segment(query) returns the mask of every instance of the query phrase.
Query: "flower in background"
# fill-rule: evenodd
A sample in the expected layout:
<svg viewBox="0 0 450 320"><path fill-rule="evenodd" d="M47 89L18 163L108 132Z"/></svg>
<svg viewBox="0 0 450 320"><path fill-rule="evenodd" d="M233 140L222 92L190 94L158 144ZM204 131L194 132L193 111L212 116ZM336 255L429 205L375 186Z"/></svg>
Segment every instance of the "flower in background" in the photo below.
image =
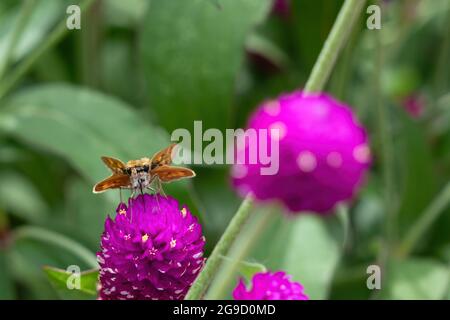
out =
<svg viewBox="0 0 450 320"><path fill-rule="evenodd" d="M273 13L278 15L281 17L286 18L290 15L291 9L291 0L274 0L273 3L272 11Z"/></svg>
<svg viewBox="0 0 450 320"><path fill-rule="evenodd" d="M276 175L261 175L261 168L266 166L258 162L249 164L249 143L238 153L238 157L245 159L243 164L235 164L232 169L233 184L242 196L250 192L259 200L279 200L292 212L307 210L323 213L329 212L338 202L350 199L360 187L365 173L369 167L371 159L366 131L359 123L349 107L341 103L324 93L307 95L299 91L279 97L277 100L264 102L251 117L248 127L256 129L278 129L279 135L258 136L258 146L271 144L269 139L279 139L279 169ZM261 139L268 140L261 143Z"/></svg>
<svg viewBox="0 0 450 320"><path fill-rule="evenodd" d="M255 274L252 278L251 288L247 289L242 279L239 280L238 284L233 292L233 298L236 300L309 300L308 296L304 294L302 285L297 282L291 281L289 275L282 271L276 272L267 272Z"/></svg>
<svg viewBox="0 0 450 320"><path fill-rule="evenodd" d="M401 102L401 103L403 107L408 113L412 118L420 118L423 114L425 107L426 102L423 96L417 93L413 93L405 97Z"/></svg>
<svg viewBox="0 0 450 320"><path fill-rule="evenodd" d="M178 202L173 198L145 194L129 200L128 208L125 204L118 205L116 219L107 218L104 231L101 238L101 251L96 254L100 265L100 299L129 299L178 300L183 299L194 280L204 264L203 251L205 242L200 225L196 217L192 216L185 205L180 211Z"/></svg>

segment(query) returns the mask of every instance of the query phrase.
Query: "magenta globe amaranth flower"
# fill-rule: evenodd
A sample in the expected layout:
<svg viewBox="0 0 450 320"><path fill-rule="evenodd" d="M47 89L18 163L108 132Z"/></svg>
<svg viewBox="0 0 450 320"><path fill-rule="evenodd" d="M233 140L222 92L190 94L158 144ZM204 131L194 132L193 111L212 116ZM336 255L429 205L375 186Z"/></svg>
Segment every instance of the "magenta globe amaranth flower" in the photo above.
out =
<svg viewBox="0 0 450 320"><path fill-rule="evenodd" d="M201 227L196 217L192 216L187 207L180 208L178 203L174 198L145 194L129 200L128 208L124 203L119 205L115 219L107 218L105 224L105 229L101 238L101 250L97 255L100 266L100 299L131 299L176 300L184 298L189 288L202 268L204 262L203 253L205 239L202 235Z"/></svg>
<svg viewBox="0 0 450 320"><path fill-rule="evenodd" d="M309 300L308 296L304 294L303 287L300 283L292 281L291 280L289 275L282 271L276 272L267 272L255 274L252 279L251 288L247 289L242 279L241 278L233 292L233 298L236 300Z"/></svg>
<svg viewBox="0 0 450 320"><path fill-rule="evenodd" d="M278 141L279 151L278 164L277 174L262 174L261 168L268 167L259 160L251 162L249 156L253 149L248 142L238 153L238 158L245 159L239 164L235 164L232 169L233 183L240 193L244 195L250 192L259 200L279 200L292 212L307 210L323 213L329 212L337 203L351 198L359 188L370 163L370 151L366 132L356 119L350 108L324 93L307 95L298 91L262 104L251 117L248 127L260 132L260 129L269 129L268 135L258 134L258 147L270 146L273 139Z"/></svg>

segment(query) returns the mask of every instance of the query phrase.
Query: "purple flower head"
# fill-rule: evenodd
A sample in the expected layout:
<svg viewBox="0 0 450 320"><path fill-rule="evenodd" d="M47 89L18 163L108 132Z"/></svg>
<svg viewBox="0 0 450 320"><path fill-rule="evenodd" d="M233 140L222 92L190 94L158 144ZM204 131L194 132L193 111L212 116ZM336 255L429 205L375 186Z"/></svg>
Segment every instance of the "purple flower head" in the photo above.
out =
<svg viewBox="0 0 450 320"><path fill-rule="evenodd" d="M107 218L105 224L105 229L101 238L101 251L96 254L100 265L100 299L133 299L182 300L204 264L203 251L205 242L200 225L196 217L192 216L186 205L180 209L177 201L173 198L145 194L129 200L128 208L123 202L116 208L117 214L115 219Z"/></svg>
<svg viewBox="0 0 450 320"><path fill-rule="evenodd" d="M421 94L417 93L413 93L405 97L401 102L403 107L412 118L420 118L423 114L425 107L426 103L424 98Z"/></svg>
<svg viewBox="0 0 450 320"><path fill-rule="evenodd" d="M291 0L274 0L273 3L272 12L280 16L281 17L286 18L290 15L291 9Z"/></svg>
<svg viewBox="0 0 450 320"><path fill-rule="evenodd" d="M262 128L270 131L265 135L257 134L258 143L250 144L247 139L244 147L239 150L236 157L241 159L241 164L237 163L232 167L233 184L242 196L250 192L259 200L279 200L292 212L308 210L327 214L338 202L350 199L360 187L371 160L366 132L356 119L350 108L325 94L304 95L300 90L280 97L276 100L263 103L251 117L248 127L260 132ZM269 166L261 161L251 161L256 145L269 147L269 156L272 152L271 142L275 139L279 142L279 157L272 157L274 162L278 160L278 171L274 174L263 173L262 169Z"/></svg>
<svg viewBox="0 0 450 320"><path fill-rule="evenodd" d="M243 280L241 278L233 292L233 298L236 300L309 300L308 296L304 294L302 285L297 282L291 281L289 275L282 271L280 271L271 273L271 272L258 273L253 276L251 288L247 290Z"/></svg>

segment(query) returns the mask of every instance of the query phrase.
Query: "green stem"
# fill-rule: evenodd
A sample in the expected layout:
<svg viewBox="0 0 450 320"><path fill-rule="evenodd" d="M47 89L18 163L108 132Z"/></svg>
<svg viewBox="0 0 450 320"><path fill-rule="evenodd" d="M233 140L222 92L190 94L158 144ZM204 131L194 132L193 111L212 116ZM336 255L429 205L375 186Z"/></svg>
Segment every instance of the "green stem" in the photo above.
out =
<svg viewBox="0 0 450 320"><path fill-rule="evenodd" d="M446 32L443 40L441 46L440 52L437 60L435 72L435 88L434 93L436 97L444 93L447 87L448 71L447 64L448 66L448 59L450 48L450 32ZM444 30L448 30L450 27L450 6L447 2L446 18Z"/></svg>
<svg viewBox="0 0 450 320"><path fill-rule="evenodd" d="M250 215L253 203L253 199L251 196L247 196L230 222L227 228L219 240L207 261L203 269L193 284L185 298L185 300L196 300L201 299L220 263L221 257L226 255L234 240Z"/></svg>
<svg viewBox="0 0 450 320"><path fill-rule="evenodd" d="M98 268L98 264L95 255L90 251L86 248L73 240L61 234L38 227L32 226L24 226L18 228L14 230L13 235L13 240L16 241L22 239L33 239L41 241L57 246L66 250L72 253L78 257L82 260L91 268Z"/></svg>
<svg viewBox="0 0 450 320"><path fill-rule="evenodd" d="M376 58L374 66L374 90L373 95L376 97L375 106L377 114L377 131L379 135L381 158L382 162L381 170L382 170L384 198L383 207L385 215L384 236L382 245L377 258L378 263L383 271L385 269L388 260L392 253L392 249L396 240L395 237L397 214L397 200L395 188L393 148L390 132L390 123L387 105L384 103L381 88L381 79L384 62L383 47L380 31L374 31L374 39L376 51ZM375 291L371 298L377 299L380 293L379 291ZM386 283L386 277L382 279Z"/></svg>
<svg viewBox="0 0 450 320"><path fill-rule="evenodd" d="M420 216L420 218L415 222L406 235L398 250L398 255L402 257L409 255L415 246L418 242L437 219L445 210L450 204L450 181L444 188L424 211Z"/></svg>
<svg viewBox="0 0 450 320"><path fill-rule="evenodd" d="M365 0L346 0L328 37L315 64L305 87L305 92L312 92L321 91L323 87L328 79L335 62L363 7ZM220 264L221 257L226 255L234 240L249 217L253 201L252 197L247 196L244 200L208 259L203 269L191 287L185 299L190 300L200 299L208 287L213 276Z"/></svg>
<svg viewBox="0 0 450 320"><path fill-rule="evenodd" d="M394 164L392 139L390 133L390 121L387 106L383 100L381 86L381 70L383 70L384 61L383 52L383 47L380 30L374 36L376 52L376 60L374 66L374 97L376 97L375 105L377 114L377 131L379 136L382 165L381 167L383 179L384 191L383 199L384 197L383 206L385 215L384 236L382 246L377 257L378 263L383 271L386 267L388 260L392 253L392 249L396 240L395 237L397 214L397 200L395 188L394 169ZM380 293L379 291L375 291L371 298L377 299ZM387 281L385 276L382 281Z"/></svg>
<svg viewBox="0 0 450 320"><path fill-rule="evenodd" d="M17 23L16 23L12 33L10 43L9 43L3 60L0 65L0 79L2 78L4 73L8 68L15 50L23 31L25 28L28 22L36 2L35 0L24 0L18 18Z"/></svg>
<svg viewBox="0 0 450 320"><path fill-rule="evenodd" d="M318 58L313 68L310 76L305 86L305 92L315 92L323 90L323 88L330 75L338 56L346 41L365 4L365 0L346 0L343 5L333 26L326 40Z"/></svg>
<svg viewBox="0 0 450 320"><path fill-rule="evenodd" d="M0 99L2 99L17 83L29 70L34 64L45 52L51 48L60 41L67 33L69 31L66 25L66 19L63 19L48 37L47 37L46 41L42 42L30 55L26 57L24 61L19 64L12 72L9 76L4 79L0 84ZM80 8L82 12L89 8L95 0L85 0L80 4Z"/></svg>
<svg viewBox="0 0 450 320"><path fill-rule="evenodd" d="M233 277L240 264L246 257L248 253L258 240L265 229L270 223L273 213L274 212L270 211L251 216L247 228L241 234L230 250L228 258L231 262L223 264L221 269L215 276L214 280L207 292L206 299L211 300L219 299L224 296L227 289L230 284L229 280Z"/></svg>

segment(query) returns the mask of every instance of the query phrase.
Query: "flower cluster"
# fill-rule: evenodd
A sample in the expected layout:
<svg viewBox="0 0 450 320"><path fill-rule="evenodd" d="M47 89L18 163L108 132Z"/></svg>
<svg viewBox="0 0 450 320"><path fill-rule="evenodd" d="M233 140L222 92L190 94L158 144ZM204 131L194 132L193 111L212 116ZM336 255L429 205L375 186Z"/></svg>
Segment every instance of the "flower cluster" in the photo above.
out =
<svg viewBox="0 0 450 320"><path fill-rule="evenodd" d="M248 127L255 129L269 129L269 134L265 136L258 136L258 146L270 144L270 139L277 139L279 143L279 171L273 175L261 175L261 169L266 165L259 163L250 163L249 159L250 145L248 141L243 149L239 151L238 158L244 159L244 163L234 165L232 169L233 183L240 193L244 195L250 192L259 200L279 200L292 212L309 210L321 213L328 213L337 203L351 198L357 191L371 162L370 151L366 132L359 123L349 107L341 103L324 93L307 95L298 91L280 97L276 100L264 103L251 117Z"/></svg>
<svg viewBox="0 0 450 320"><path fill-rule="evenodd" d="M258 273L253 276L251 288L247 290L243 280L241 278L233 293L233 298L236 300L309 300L308 296L304 294L302 285L297 282L291 281L289 275L282 271L276 272L268 272Z"/></svg>
<svg viewBox="0 0 450 320"><path fill-rule="evenodd" d="M196 219L185 206L180 209L177 201L170 197L166 198L159 195L151 195L145 194L129 200L128 207L124 204L119 205L115 219L107 218L104 231L101 238L101 250L97 255L100 266L100 299L135 299L176 300L183 299L204 264L203 251L205 242L200 225Z"/></svg>

